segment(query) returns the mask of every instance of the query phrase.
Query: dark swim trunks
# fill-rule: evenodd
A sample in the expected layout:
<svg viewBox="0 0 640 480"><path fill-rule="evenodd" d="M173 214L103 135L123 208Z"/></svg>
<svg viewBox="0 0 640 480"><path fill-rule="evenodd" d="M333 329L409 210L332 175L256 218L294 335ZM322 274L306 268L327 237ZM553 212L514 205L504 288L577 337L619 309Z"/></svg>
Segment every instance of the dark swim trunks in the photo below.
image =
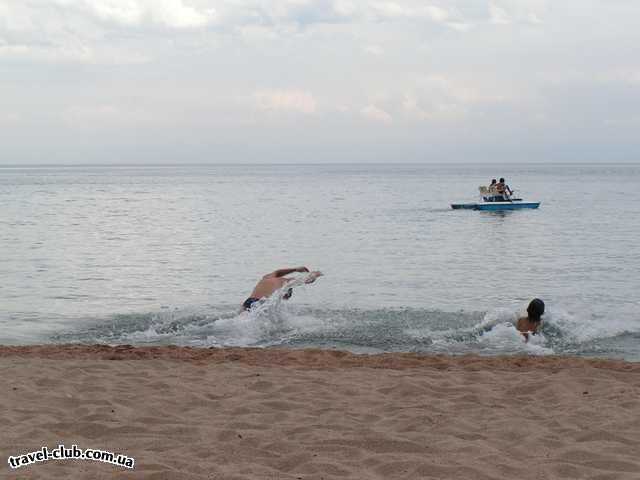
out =
<svg viewBox="0 0 640 480"><path fill-rule="evenodd" d="M244 302L243 305L242 304L244 310L250 310L254 303L258 302L261 300L260 299L252 297L248 297Z"/></svg>

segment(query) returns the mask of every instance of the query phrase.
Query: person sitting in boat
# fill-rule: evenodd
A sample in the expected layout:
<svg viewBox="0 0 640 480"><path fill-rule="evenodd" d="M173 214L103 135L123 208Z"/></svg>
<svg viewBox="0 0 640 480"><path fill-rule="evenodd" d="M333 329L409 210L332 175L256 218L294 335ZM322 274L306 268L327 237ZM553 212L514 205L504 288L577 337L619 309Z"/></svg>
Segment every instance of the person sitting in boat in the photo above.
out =
<svg viewBox="0 0 640 480"><path fill-rule="evenodd" d="M492 179L490 185L487 190L488 190L488 195L483 199L486 201L498 201L502 198L495 198L498 197L497 185L497 181L496 179Z"/></svg>
<svg viewBox="0 0 640 480"><path fill-rule="evenodd" d="M508 185L506 185L504 178L500 178L499 182L496 185L497 197L500 197L500 200L493 200L496 201L508 201L513 192Z"/></svg>
<svg viewBox="0 0 640 480"><path fill-rule="evenodd" d="M527 317L522 317L517 320L516 324L516 328L524 337L526 342L528 342L530 334L535 335L541 327L542 323L542 316L545 310L545 303L540 299L536 298L532 300L527 308Z"/></svg>

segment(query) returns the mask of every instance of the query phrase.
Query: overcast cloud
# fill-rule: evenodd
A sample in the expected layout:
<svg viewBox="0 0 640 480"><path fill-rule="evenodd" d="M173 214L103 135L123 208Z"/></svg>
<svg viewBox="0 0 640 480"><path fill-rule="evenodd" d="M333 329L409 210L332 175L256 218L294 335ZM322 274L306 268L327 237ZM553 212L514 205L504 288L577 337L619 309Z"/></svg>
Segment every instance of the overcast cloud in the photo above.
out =
<svg viewBox="0 0 640 480"><path fill-rule="evenodd" d="M467 0L437 1L285 0L0 0L0 164L54 163L335 162L533 162L568 161L637 162L640 143L640 2L636 0Z"/></svg>

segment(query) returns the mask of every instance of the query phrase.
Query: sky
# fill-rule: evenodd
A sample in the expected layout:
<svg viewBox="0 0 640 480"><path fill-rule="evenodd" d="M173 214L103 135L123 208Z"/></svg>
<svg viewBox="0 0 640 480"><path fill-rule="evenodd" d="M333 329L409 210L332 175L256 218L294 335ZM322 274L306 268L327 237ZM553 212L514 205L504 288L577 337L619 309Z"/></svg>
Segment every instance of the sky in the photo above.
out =
<svg viewBox="0 0 640 480"><path fill-rule="evenodd" d="M0 0L0 165L122 163L250 163L461 162L638 162L640 147L640 0L389 0Z"/></svg>

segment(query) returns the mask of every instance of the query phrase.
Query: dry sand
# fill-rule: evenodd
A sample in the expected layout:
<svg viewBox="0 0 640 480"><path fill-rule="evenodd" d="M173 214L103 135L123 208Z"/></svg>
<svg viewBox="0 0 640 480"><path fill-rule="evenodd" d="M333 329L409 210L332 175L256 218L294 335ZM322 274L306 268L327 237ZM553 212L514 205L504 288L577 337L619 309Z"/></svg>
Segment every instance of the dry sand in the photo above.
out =
<svg viewBox="0 0 640 480"><path fill-rule="evenodd" d="M218 349L47 346L39 347L0 347L0 368L3 385L0 396L0 478L255 479L580 479L607 480L640 479L640 364L570 358L534 358L424 357L413 355L356 356L344 352L307 350ZM135 470L89 461L50 461L11 471L6 458L46 447L61 444L120 452L135 458Z"/></svg>

